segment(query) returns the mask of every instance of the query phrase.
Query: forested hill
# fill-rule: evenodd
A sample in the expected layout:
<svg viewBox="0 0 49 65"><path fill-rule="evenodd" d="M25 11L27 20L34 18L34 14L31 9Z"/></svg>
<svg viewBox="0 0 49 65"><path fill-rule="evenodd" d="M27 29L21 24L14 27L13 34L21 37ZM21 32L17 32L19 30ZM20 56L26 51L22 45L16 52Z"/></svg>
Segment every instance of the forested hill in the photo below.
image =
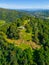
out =
<svg viewBox="0 0 49 65"><path fill-rule="evenodd" d="M30 17L30 14L26 12L18 11L18 10L6 9L0 8L0 19L5 20L8 22L16 21L17 18L19 18L26 17L24 18Z"/></svg>
<svg viewBox="0 0 49 65"><path fill-rule="evenodd" d="M49 19L49 9L31 9L27 10L28 9L24 10L20 10L20 11L29 13L29 14L38 18ZM19 10L18 9L18 11L19 11Z"/></svg>
<svg viewBox="0 0 49 65"><path fill-rule="evenodd" d="M25 18L33 16L34 17L46 19L49 19L49 10L26 10L28 9L24 10L21 10L17 9L19 10L10 9L6 9L0 8L0 19L6 20L6 21L10 22L16 20L18 18L27 17Z"/></svg>
<svg viewBox="0 0 49 65"><path fill-rule="evenodd" d="M29 13L25 11L17 11L19 10L15 11L17 10L4 9L0 8L0 65L49 65L49 19L44 19L39 17L33 16Z"/></svg>

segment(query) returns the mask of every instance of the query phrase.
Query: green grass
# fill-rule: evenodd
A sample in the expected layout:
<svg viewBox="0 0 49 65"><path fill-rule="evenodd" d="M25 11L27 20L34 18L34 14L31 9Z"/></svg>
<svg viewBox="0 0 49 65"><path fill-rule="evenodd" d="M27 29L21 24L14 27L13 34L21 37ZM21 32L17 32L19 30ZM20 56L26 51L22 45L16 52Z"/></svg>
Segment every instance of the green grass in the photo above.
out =
<svg viewBox="0 0 49 65"><path fill-rule="evenodd" d="M0 20L0 26L4 25L5 23L5 21L4 20Z"/></svg>
<svg viewBox="0 0 49 65"><path fill-rule="evenodd" d="M31 46L27 44L23 43L21 43L18 47L24 50L24 49L31 48Z"/></svg>
<svg viewBox="0 0 49 65"><path fill-rule="evenodd" d="M31 38L32 34L33 33L26 33L25 30L22 30L20 34L21 35L21 39L28 40L32 40L32 36Z"/></svg>

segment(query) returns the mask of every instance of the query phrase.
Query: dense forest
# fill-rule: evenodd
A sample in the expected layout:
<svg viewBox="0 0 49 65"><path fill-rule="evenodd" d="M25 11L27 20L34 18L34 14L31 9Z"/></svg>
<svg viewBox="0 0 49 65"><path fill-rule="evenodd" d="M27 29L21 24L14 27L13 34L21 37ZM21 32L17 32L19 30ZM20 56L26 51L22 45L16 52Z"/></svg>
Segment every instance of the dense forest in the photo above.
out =
<svg viewBox="0 0 49 65"><path fill-rule="evenodd" d="M23 11L22 13L22 11L5 9L0 8L0 65L49 65L49 19L45 19L31 15L28 11L28 13Z"/></svg>

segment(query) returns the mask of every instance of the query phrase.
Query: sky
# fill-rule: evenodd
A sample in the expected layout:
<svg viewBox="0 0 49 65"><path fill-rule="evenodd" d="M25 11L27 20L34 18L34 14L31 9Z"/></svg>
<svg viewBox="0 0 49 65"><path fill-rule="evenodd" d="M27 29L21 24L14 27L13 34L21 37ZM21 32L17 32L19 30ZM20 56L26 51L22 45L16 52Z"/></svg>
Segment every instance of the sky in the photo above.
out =
<svg viewBox="0 0 49 65"><path fill-rule="evenodd" d="M0 0L0 8L4 8L13 9L49 9L49 0Z"/></svg>

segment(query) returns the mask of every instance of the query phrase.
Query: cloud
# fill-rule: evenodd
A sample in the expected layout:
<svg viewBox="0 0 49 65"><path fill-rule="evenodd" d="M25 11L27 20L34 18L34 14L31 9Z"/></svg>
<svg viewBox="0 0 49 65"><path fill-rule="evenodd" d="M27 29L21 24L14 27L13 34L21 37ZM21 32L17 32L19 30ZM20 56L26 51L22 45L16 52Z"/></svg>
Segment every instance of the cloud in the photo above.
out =
<svg viewBox="0 0 49 65"><path fill-rule="evenodd" d="M49 5L45 5L43 6L44 5L37 6L39 5L29 6L31 5L27 6L29 5L22 5L24 6L20 5L14 4L9 3L11 4L5 3L0 3L0 7L3 8L15 9L35 9L33 8L38 9L49 9Z"/></svg>
<svg viewBox="0 0 49 65"><path fill-rule="evenodd" d="M8 7L8 4L0 3L0 7Z"/></svg>
<svg viewBox="0 0 49 65"><path fill-rule="evenodd" d="M15 9L26 9L29 8L27 9L32 8L32 7L25 6L13 4L8 4L0 3L0 7L2 8L6 8Z"/></svg>

